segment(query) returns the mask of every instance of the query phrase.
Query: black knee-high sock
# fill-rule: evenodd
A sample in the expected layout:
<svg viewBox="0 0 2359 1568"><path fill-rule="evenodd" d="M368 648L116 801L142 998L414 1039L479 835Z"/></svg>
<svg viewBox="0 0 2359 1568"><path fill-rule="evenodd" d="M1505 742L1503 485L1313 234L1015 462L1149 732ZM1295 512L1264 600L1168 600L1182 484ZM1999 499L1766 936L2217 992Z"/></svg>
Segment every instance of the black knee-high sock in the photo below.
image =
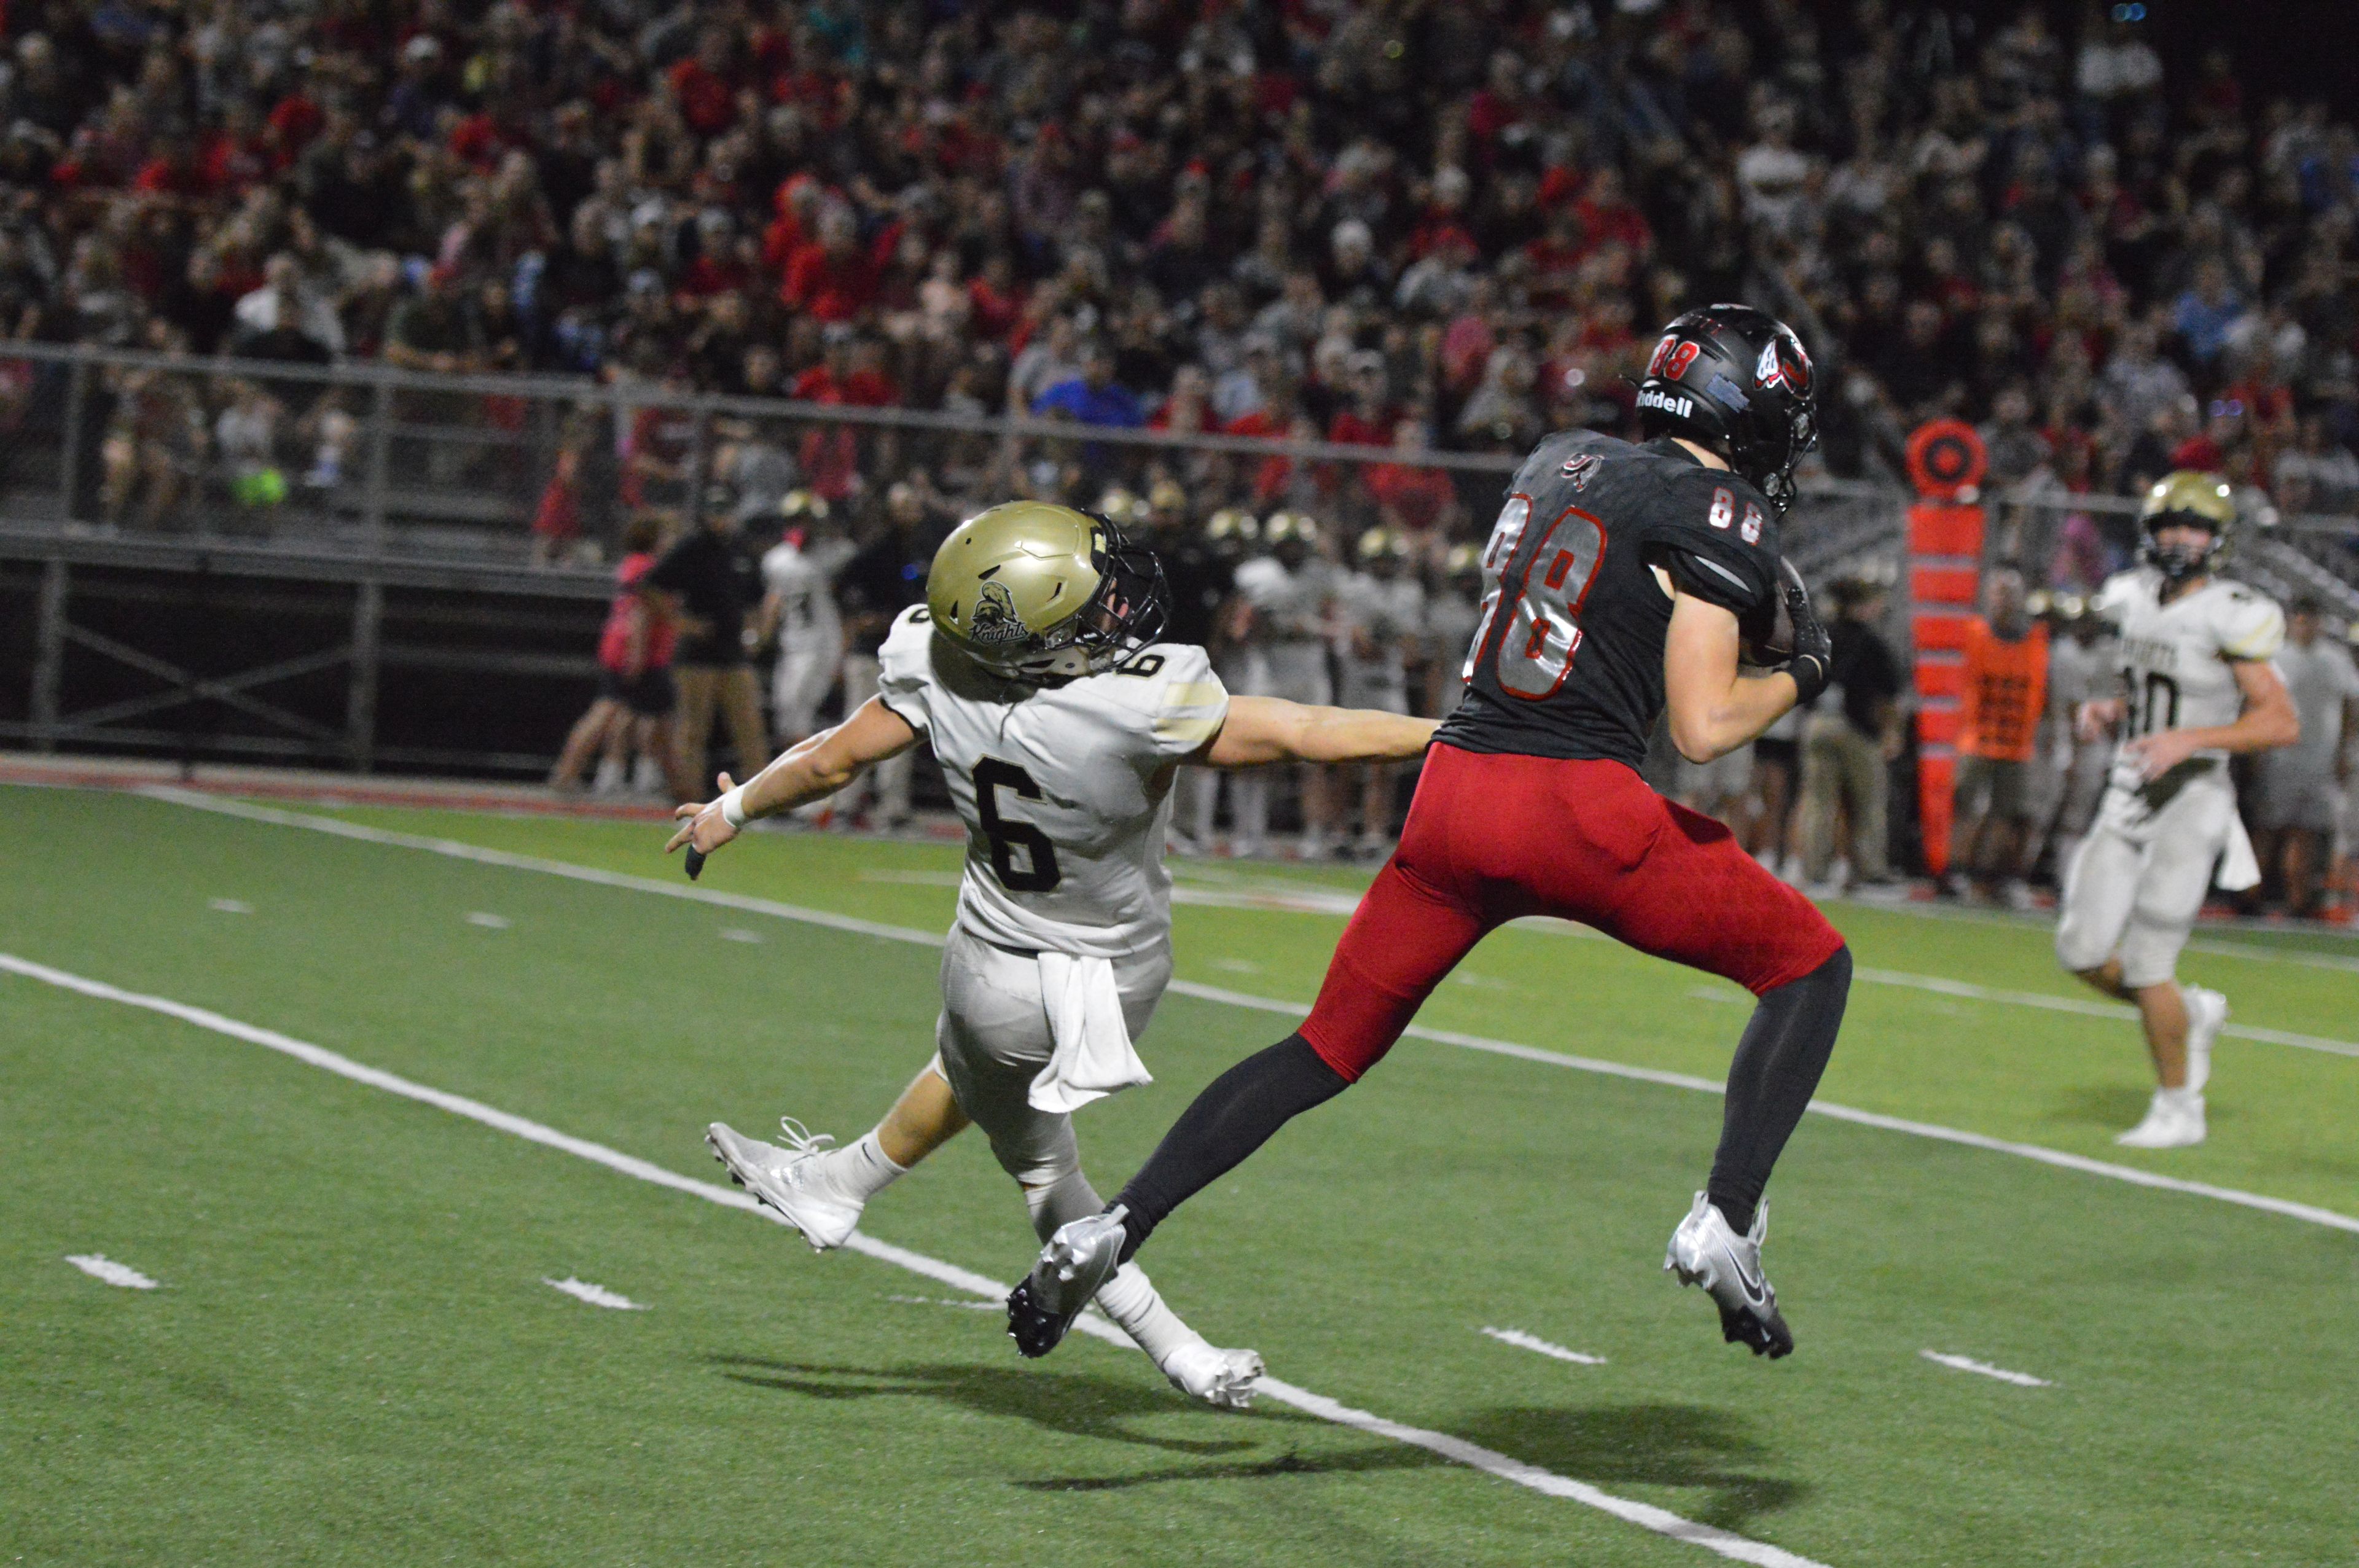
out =
<svg viewBox="0 0 2359 1568"><path fill-rule="evenodd" d="M1234 1065L1207 1087L1182 1114L1148 1161L1116 1196L1115 1203L1126 1208L1124 1260L1127 1261L1160 1221L1182 1202L1242 1162L1294 1116L1340 1094L1350 1083L1318 1055L1299 1033Z"/></svg>
<svg viewBox="0 0 2359 1568"><path fill-rule="evenodd" d="M1747 1231L1773 1166L1812 1096L1830 1056L1844 1011L1853 966L1847 945L1809 975L1763 994L1738 1045L1727 1082L1723 1129L1708 1183L1708 1196L1736 1231Z"/></svg>

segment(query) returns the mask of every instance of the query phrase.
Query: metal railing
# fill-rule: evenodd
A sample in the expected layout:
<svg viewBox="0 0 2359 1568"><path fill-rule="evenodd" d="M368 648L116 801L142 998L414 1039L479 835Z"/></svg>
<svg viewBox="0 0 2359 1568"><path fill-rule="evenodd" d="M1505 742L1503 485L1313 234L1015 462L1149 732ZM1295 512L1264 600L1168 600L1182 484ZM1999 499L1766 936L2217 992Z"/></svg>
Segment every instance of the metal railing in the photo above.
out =
<svg viewBox="0 0 2359 1568"><path fill-rule="evenodd" d="M318 365L27 343L0 344L0 526L160 540L205 541L499 564L592 563L610 555L625 521L644 510L687 521L719 490L751 515L792 488L821 493L855 523L907 479L940 507L1030 493L1087 504L1116 485L1144 496L1169 481L1198 522L1222 507L1305 510L1345 536L1386 522L1455 538L1480 537L1531 433L1514 450L1445 450L1088 426L1036 417L738 397L568 377L420 373L377 362ZM1806 562L1867 547L1897 528L1902 498L1880 485L1822 480L1812 484L1787 532Z"/></svg>

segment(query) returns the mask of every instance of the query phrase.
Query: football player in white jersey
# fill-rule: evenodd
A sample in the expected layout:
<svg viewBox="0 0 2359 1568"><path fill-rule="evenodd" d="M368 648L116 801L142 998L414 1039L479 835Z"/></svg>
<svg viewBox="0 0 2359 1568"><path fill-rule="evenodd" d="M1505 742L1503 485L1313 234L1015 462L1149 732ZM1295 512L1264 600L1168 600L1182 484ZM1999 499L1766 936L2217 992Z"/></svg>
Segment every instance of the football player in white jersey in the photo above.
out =
<svg viewBox="0 0 2359 1568"><path fill-rule="evenodd" d="M2229 1013L2221 993L2175 982L2175 964L2218 865L2223 887L2253 886L2258 872L2237 813L2227 757L2284 746L2297 739L2299 725L2285 687L2271 663L2284 639L2284 614L2270 598L2211 573L2236 515L2230 488L2216 476L2180 470L2155 484L2142 510L2142 565L2108 580L2090 607L2119 632L2120 691L2082 705L2079 723L2084 741L2117 729L2122 736L2096 818L2067 873L2056 944L2061 964L2103 992L2136 1004L2159 1083L2144 1119L2115 1141L2129 1147L2165 1148L2199 1144L2206 1134L2203 1094L2212 1044Z"/></svg>
<svg viewBox="0 0 2359 1568"><path fill-rule="evenodd" d="M757 623L761 637L777 636L777 660L771 692L777 735L789 744L809 736L816 727L818 710L837 678L844 655L843 624L834 599L833 579L856 551L849 539L827 531L828 502L809 491L790 491L777 505L787 535L761 557L761 571L766 591Z"/></svg>
<svg viewBox="0 0 2359 1568"><path fill-rule="evenodd" d="M1426 619L1426 595L1412 568L1409 538L1398 531L1379 527L1365 530L1357 543L1359 569L1343 579L1337 598L1340 622L1336 650L1343 680L1342 700L1346 706L1402 713L1409 712L1408 665ZM1380 861L1389 854L1395 838L1397 767L1373 763L1362 771L1361 831L1355 852L1362 858Z"/></svg>
<svg viewBox="0 0 2359 1568"><path fill-rule="evenodd" d="M1250 691L1302 704L1324 705L1333 700L1328 657L1334 621L1335 570L1317 551L1320 525L1305 513L1280 511L1263 521L1261 532L1266 552L1240 564L1234 577L1245 631ZM1323 859L1333 817L1333 778L1329 769L1312 766L1300 769L1301 859ZM1266 852L1270 779L1256 775L1238 779L1233 787L1234 851L1243 858Z"/></svg>
<svg viewBox="0 0 2359 1568"><path fill-rule="evenodd" d="M880 692L839 726L791 749L742 786L722 774L720 799L686 806L669 849L719 849L751 818L789 810L842 787L873 763L929 741L969 834L957 918L944 952L935 1056L875 1130L840 1150L788 1118L783 1147L712 1124L707 1141L732 1174L823 1251L848 1238L867 1199L971 1121L983 1127L1002 1166L1021 1186L1039 1237L1103 1206L1080 1167L1070 1112L1149 1076L1134 1048L1171 975L1169 878L1163 862L1173 774L1183 762L1220 767L1404 760L1421 754L1434 721L1228 694L1201 646L1157 642L1166 597L1159 564L1103 518L1047 503L1012 502L973 517L944 540L929 568L926 604L902 612L881 649ZM1249 1401L1262 1365L1253 1351L1215 1349L1172 1314L1142 1273L1125 1268L1097 1299L1183 1393L1234 1409Z"/></svg>

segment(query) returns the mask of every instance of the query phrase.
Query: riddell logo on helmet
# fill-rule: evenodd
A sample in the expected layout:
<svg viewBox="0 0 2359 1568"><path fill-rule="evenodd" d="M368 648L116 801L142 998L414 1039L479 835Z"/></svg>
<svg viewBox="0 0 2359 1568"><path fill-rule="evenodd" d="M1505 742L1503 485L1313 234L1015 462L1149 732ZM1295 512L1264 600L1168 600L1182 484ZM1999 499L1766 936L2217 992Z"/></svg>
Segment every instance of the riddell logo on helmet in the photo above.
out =
<svg viewBox="0 0 2359 1568"><path fill-rule="evenodd" d="M1652 409L1683 418L1691 417L1694 405L1690 397L1656 387L1649 387L1639 390L1636 400L1636 407L1643 409Z"/></svg>

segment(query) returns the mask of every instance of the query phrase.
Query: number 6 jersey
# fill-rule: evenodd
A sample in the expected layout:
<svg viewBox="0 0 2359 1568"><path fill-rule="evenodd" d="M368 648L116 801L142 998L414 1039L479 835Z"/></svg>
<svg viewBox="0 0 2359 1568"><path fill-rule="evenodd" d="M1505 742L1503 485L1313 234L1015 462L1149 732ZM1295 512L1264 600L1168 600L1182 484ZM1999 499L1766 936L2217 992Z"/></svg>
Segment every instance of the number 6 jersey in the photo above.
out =
<svg viewBox="0 0 2359 1568"><path fill-rule="evenodd" d="M1004 947L1116 959L1162 943L1169 932L1170 879L1163 864L1172 767L1206 745L1225 720L1229 697L1201 646L1159 643L1133 654L1115 669L1047 687L1005 681L987 673L935 635L924 607L902 612L880 650L879 698L929 740L969 838L959 903L960 926Z"/></svg>
<svg viewBox="0 0 2359 1568"><path fill-rule="evenodd" d="M1604 759L1639 767L1664 701L1663 657L1672 603L1651 568L1664 568L1681 589L1745 615L1774 600L1779 557L1777 514L1756 489L1734 473L1708 468L1668 438L1639 446L1588 431L1572 431L1542 440L1519 470L1483 556L1486 597L1462 673L1469 695L1436 735L1439 742L1475 752L1510 752L1558 759Z"/></svg>

